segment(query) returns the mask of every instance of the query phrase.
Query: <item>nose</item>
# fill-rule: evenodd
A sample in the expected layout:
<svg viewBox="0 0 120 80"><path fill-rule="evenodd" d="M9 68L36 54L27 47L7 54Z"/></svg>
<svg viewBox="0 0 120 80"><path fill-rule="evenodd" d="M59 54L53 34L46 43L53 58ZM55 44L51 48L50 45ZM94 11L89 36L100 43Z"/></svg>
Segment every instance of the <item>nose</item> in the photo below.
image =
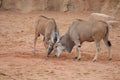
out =
<svg viewBox="0 0 120 80"><path fill-rule="evenodd" d="M55 54L56 58L57 57L61 56L59 54Z"/></svg>
<svg viewBox="0 0 120 80"><path fill-rule="evenodd" d="M57 45L55 45L55 48L57 48Z"/></svg>

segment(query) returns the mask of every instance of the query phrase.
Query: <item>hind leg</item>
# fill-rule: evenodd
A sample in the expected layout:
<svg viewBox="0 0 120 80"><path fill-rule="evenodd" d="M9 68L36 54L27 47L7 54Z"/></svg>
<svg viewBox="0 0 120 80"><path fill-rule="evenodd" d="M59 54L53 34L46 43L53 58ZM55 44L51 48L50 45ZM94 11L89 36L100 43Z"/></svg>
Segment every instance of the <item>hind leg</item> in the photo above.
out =
<svg viewBox="0 0 120 80"><path fill-rule="evenodd" d="M37 38L41 35L37 33L35 34L34 43L34 47L33 54L35 54L36 50L36 46Z"/></svg>
<svg viewBox="0 0 120 80"><path fill-rule="evenodd" d="M99 52L100 52L100 41L96 41L96 53L93 59L93 63L94 62L97 60Z"/></svg>
<svg viewBox="0 0 120 80"><path fill-rule="evenodd" d="M109 56L109 60L112 60L111 48L111 44L109 40L108 42L108 39L104 38L103 40L108 50Z"/></svg>
<svg viewBox="0 0 120 80"><path fill-rule="evenodd" d="M43 37L43 40L44 46L47 50L47 45L46 47L47 42L45 41L45 37Z"/></svg>

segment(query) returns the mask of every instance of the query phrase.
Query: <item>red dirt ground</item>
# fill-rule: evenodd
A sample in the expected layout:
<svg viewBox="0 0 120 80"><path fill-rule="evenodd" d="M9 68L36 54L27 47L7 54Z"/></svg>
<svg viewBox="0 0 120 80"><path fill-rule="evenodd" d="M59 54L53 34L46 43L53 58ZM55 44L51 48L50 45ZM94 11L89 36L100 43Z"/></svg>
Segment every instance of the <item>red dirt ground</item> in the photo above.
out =
<svg viewBox="0 0 120 80"><path fill-rule="evenodd" d="M41 14L46 16L55 18L57 23L60 30L61 35L65 33L67 29L74 19L79 18L87 19L89 15L89 13L79 13L65 12L67 13L61 12L43 12L21 13L5 11L0 11L0 80L120 80L120 30L120 26L118 27L114 27L110 28L110 37L109 37L112 43L112 49L111 51L113 55L113 59L112 61L108 61L108 57L107 50L103 42L101 42L101 54L99 54L99 57L97 62L92 62L95 52L95 44L93 43L89 43L87 42L82 45L82 59L81 61L77 61L73 60L75 52L74 48L71 54L70 54L66 52L63 52L59 58L55 58L53 53L51 54L49 58L47 58L45 53L45 49L42 42L42 37L38 39L37 46L37 52L34 56L32 53L33 47L34 33L36 22Z"/></svg>

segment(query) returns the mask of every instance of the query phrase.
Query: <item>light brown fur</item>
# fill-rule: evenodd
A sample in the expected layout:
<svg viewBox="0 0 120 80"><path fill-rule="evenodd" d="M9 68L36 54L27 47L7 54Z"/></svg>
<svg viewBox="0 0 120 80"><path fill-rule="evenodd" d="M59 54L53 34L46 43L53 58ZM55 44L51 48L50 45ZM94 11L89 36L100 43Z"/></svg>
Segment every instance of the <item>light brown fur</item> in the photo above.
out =
<svg viewBox="0 0 120 80"><path fill-rule="evenodd" d="M40 16L40 17L37 23L35 30L35 34L34 47L34 52L35 54L35 50L37 38L38 37L41 35L45 37L44 38L43 40L45 48L48 49L48 47L54 44L55 43L51 41L51 37L53 30L55 32L54 35L58 34L57 35L58 37L59 33L55 20L52 18L48 18L44 16Z"/></svg>

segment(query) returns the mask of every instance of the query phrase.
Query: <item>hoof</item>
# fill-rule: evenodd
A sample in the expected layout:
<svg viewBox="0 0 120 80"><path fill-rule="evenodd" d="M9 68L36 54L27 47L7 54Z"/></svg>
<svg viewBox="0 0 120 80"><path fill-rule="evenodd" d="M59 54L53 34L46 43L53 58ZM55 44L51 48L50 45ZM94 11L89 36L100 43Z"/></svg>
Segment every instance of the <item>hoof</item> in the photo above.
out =
<svg viewBox="0 0 120 80"><path fill-rule="evenodd" d="M74 59L77 59L79 57L74 57Z"/></svg>
<svg viewBox="0 0 120 80"><path fill-rule="evenodd" d="M81 59L82 58L75 57L74 60L76 60L80 61Z"/></svg>
<svg viewBox="0 0 120 80"><path fill-rule="evenodd" d="M57 55L53 56L57 58Z"/></svg>
<svg viewBox="0 0 120 80"><path fill-rule="evenodd" d="M96 62L96 59L93 59L93 62Z"/></svg>
<svg viewBox="0 0 120 80"><path fill-rule="evenodd" d="M47 59L49 56L50 55L47 55Z"/></svg>
<svg viewBox="0 0 120 80"><path fill-rule="evenodd" d="M109 58L109 61L113 60L111 59L113 58Z"/></svg>
<svg viewBox="0 0 120 80"><path fill-rule="evenodd" d="M33 54L35 54L35 51L32 51Z"/></svg>
<svg viewBox="0 0 120 80"><path fill-rule="evenodd" d="M82 59L80 58L76 59L79 61Z"/></svg>

